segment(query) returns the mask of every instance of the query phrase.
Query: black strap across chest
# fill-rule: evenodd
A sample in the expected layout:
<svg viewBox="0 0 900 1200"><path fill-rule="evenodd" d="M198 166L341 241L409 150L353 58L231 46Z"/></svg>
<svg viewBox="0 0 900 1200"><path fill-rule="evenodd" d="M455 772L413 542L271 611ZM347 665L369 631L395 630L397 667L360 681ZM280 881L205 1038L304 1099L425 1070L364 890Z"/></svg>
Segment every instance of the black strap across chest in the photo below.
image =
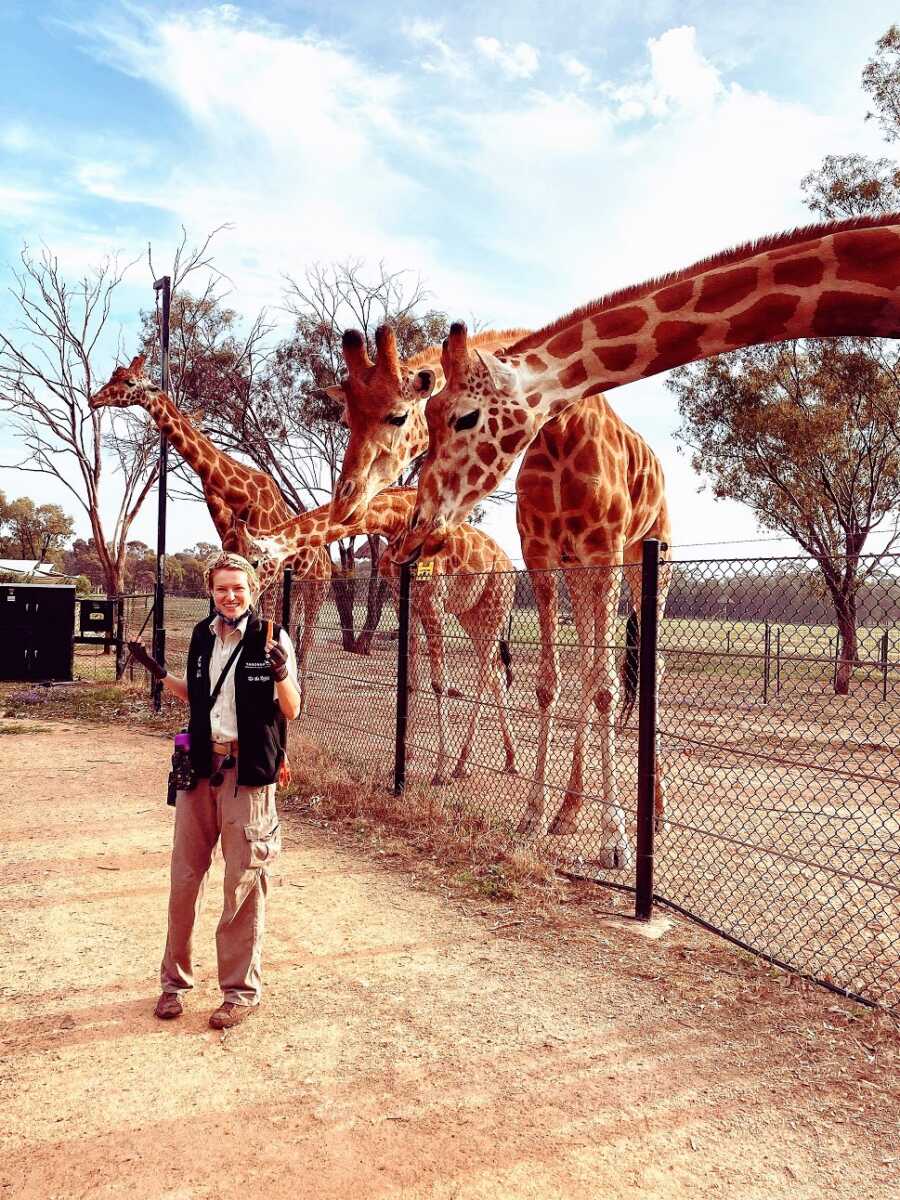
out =
<svg viewBox="0 0 900 1200"><path fill-rule="evenodd" d="M211 713L229 670L235 661L243 645L243 636L234 648L210 694L209 701L209 708Z"/></svg>

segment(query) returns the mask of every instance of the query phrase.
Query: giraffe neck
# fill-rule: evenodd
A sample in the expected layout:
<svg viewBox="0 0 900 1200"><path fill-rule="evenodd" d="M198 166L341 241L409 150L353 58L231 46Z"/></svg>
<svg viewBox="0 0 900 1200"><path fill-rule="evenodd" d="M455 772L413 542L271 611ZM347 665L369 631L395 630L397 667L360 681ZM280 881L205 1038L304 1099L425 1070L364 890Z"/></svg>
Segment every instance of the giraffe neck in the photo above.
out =
<svg viewBox="0 0 900 1200"><path fill-rule="evenodd" d="M227 465L229 479L250 482L254 477L254 472L222 452L183 415L167 394L154 390L142 390L137 401L148 413L172 446L200 477L204 485L210 485L215 468ZM217 494L222 490L216 489Z"/></svg>
<svg viewBox="0 0 900 1200"><path fill-rule="evenodd" d="M330 503L295 517L272 530L266 537L257 539L259 545L270 556L283 558L307 546L323 546L340 539L356 536L378 534L390 541L399 536L406 528L415 500L416 492L415 488L392 488L375 496L361 517L355 521L341 524L330 520Z"/></svg>
<svg viewBox="0 0 900 1200"><path fill-rule="evenodd" d="M549 419L581 399L703 358L752 345L809 337L836 336L896 337L900 332L900 217L895 216L814 227L739 248L658 281L643 284L581 308L510 347L509 358L519 375L527 402Z"/></svg>

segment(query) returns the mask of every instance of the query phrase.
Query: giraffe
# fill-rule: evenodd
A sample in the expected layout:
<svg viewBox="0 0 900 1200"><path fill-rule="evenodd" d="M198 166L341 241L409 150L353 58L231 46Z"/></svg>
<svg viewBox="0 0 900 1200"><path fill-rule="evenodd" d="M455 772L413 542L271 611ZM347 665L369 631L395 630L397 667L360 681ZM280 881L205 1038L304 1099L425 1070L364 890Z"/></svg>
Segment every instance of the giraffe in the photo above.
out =
<svg viewBox="0 0 900 1200"><path fill-rule="evenodd" d="M140 406L144 408L171 444L200 477L207 506L224 549L249 557L251 553L249 535L253 532L264 532L293 516L277 484L269 475L244 465L221 451L183 415L168 395L155 386L143 372L145 356L137 355L127 367L117 366L108 382L89 398L89 408ZM322 547L300 549L289 563L298 577L310 580L302 589L303 629L298 648L298 662L302 712L305 690L306 666L319 612L326 596L332 570L330 557Z"/></svg>
<svg viewBox="0 0 900 1200"><path fill-rule="evenodd" d="M517 455L570 408L613 387L741 346L814 336L900 336L900 216L815 225L746 244L659 279L633 286L581 307L511 345L505 353L494 357L470 348L464 324L453 325L444 349L445 388L428 401L429 449L420 475L417 507L397 555L406 559L438 550L447 531L463 520L474 504L497 486ZM604 761L604 825L615 852L624 836L612 765L612 709L618 683L607 650L583 658L579 714L569 785L551 828L569 830L582 804L581 770L588 705L593 697L610 758ZM545 535L574 563L607 568L611 580L637 538L660 533L658 525L632 534L634 495L625 482L640 483L643 469L638 463L617 475L618 485L604 492L602 521L586 525L564 541L562 527L550 520ZM594 644L602 648L614 613L617 587L601 584L594 594ZM543 489L561 450L554 439L533 463L532 489ZM567 466L581 486L592 484L592 460L575 455ZM538 796L534 795L533 820L542 819ZM630 457L635 447L620 443L618 453Z"/></svg>
<svg viewBox="0 0 900 1200"><path fill-rule="evenodd" d="M535 686L540 717L535 771L519 833L528 834L539 831L545 804L547 760L559 687L558 625L559 621L558 569L580 563L576 547L587 529L601 526L607 518L607 497L610 489L627 490L630 508L622 513L633 557L639 558L642 539L656 536L668 547L670 531L661 464L645 441L619 419L602 396L596 394L567 409L541 430L525 455L517 480L517 522L525 564L529 571L539 619L541 661ZM376 363L369 361L362 335L353 329L344 334L344 351L349 377L330 394L343 399L353 455L345 457L331 512L339 520L428 447L428 429L421 395L429 395L443 378L439 347L432 347L398 365L392 331L386 325L376 332ZM571 596L577 635L583 648L598 644L593 627L597 573L568 572L565 580ZM614 833L599 854L600 865L618 867L630 864L630 848L617 813L613 811ZM523 329L475 335L468 344L480 354L502 353L502 348L529 335ZM631 564L625 570L632 602L629 626L632 638L637 634L641 571ZM612 729L601 728L601 755L607 779L614 771ZM574 814L566 810L550 823L548 832L559 835L575 831ZM657 774L656 809L658 826L664 821L664 784L662 771ZM626 675L624 716L633 698L635 680ZM660 574L660 608L664 605L669 575ZM569 781L572 788L582 791L580 766Z"/></svg>
<svg viewBox="0 0 900 1200"><path fill-rule="evenodd" d="M421 623L425 633L432 685L438 710L438 756L433 783L445 783L447 730L444 700L446 693L444 634L447 615L455 616L472 644L479 666L468 729L452 777L459 780L468 776L467 763L476 734L482 696L487 689L495 700L505 751L505 772L515 773L515 750L499 676L500 658L505 666L507 689L511 683L509 651L502 632L514 601L515 577L510 559L496 542L476 527L466 524L453 531L433 561L434 582L418 581L413 587L413 631L410 656L410 677L413 694L417 689L417 623ZM304 547L320 546L340 538L378 533L392 543L405 532L417 496L414 488L389 488L373 498L358 518L340 525L332 522L329 504L295 517L265 534L251 538L261 554L260 576L266 585L277 575L281 562ZM387 552L380 559L378 572L390 582L396 601L399 591L400 567Z"/></svg>
<svg viewBox="0 0 900 1200"><path fill-rule="evenodd" d="M440 366L441 346L431 346L400 364L393 328L384 324L376 330L376 363L369 358L364 335L355 329L345 330L341 346L349 374L340 384L324 389L330 397L343 406L349 437L332 500L332 519L339 524L357 518L374 495L395 483L400 475L429 446L424 404L437 384L444 384ZM473 339L473 345L490 353L517 340L529 332L523 329L479 332Z"/></svg>

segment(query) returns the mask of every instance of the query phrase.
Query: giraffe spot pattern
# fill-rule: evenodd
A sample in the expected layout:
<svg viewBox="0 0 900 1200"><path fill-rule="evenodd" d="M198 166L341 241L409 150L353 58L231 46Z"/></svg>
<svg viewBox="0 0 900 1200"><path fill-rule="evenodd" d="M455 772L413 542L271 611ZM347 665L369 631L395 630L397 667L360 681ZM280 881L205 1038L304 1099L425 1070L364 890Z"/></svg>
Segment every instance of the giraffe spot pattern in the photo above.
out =
<svg viewBox="0 0 900 1200"><path fill-rule="evenodd" d="M589 386L582 394L582 399L587 399L601 394L607 384L600 383Z"/></svg>
<svg viewBox="0 0 900 1200"><path fill-rule="evenodd" d="M526 401L529 407L536 408L540 403L542 399L542 392L531 392L526 397Z"/></svg>
<svg viewBox="0 0 900 1200"><path fill-rule="evenodd" d="M834 235L833 243L837 264L837 279L874 284L889 288L896 288L900 282L900 238L886 229L874 229Z"/></svg>
<svg viewBox="0 0 900 1200"><path fill-rule="evenodd" d="M558 377L560 384L563 388L569 388L574 387L586 381L588 377L586 368L582 360L578 359L560 372Z"/></svg>
<svg viewBox="0 0 900 1200"><path fill-rule="evenodd" d="M648 375L690 362L701 354L699 340L706 328L702 323L672 320L660 323L654 333L654 337L658 353L648 366L645 373Z"/></svg>
<svg viewBox="0 0 900 1200"><path fill-rule="evenodd" d="M812 322L812 334L820 336L847 335L857 333L863 335L871 330L873 325L888 307L889 301L885 298L874 296L862 296L840 292L826 292L820 297Z"/></svg>
<svg viewBox="0 0 900 1200"><path fill-rule="evenodd" d="M640 307L633 305L624 308L616 309L592 318L592 323L598 337L610 339L620 337L629 336L639 331L646 323L648 319L646 312Z"/></svg>
<svg viewBox="0 0 900 1200"><path fill-rule="evenodd" d="M532 371L541 371L547 368L544 360L537 355L533 354L528 354L525 359L525 363Z"/></svg>
<svg viewBox="0 0 900 1200"><path fill-rule="evenodd" d="M693 280L687 280L665 288L654 294L653 298L659 311L667 313L683 308L688 302L693 294L694 284Z"/></svg>
<svg viewBox="0 0 900 1200"><path fill-rule="evenodd" d="M517 430L501 438L500 444L501 449L504 454L515 454L525 440L525 433L521 430Z"/></svg>
<svg viewBox="0 0 900 1200"><path fill-rule="evenodd" d="M728 344L741 345L777 339L785 334L787 323L794 314L800 303L800 297L782 294L775 294L762 298L743 312L731 319L724 341Z"/></svg>
<svg viewBox="0 0 900 1200"><path fill-rule="evenodd" d="M583 341L582 324L578 322L570 328L565 330L552 339L547 345L546 349L548 353L557 358L567 358L581 349Z"/></svg>
<svg viewBox="0 0 900 1200"><path fill-rule="evenodd" d="M495 462L498 452L496 446L490 442L482 443L478 446L477 453L478 458L483 462L485 466L490 466Z"/></svg>
<svg viewBox="0 0 900 1200"><path fill-rule="evenodd" d="M775 265L773 271L773 282L777 285L792 285L802 287L814 286L820 282L824 274L824 263L817 257L810 255L783 261Z"/></svg>
<svg viewBox="0 0 900 1200"><path fill-rule="evenodd" d="M604 367L611 371L618 372L626 370L635 361L638 351L635 343L617 346L597 348L596 353Z"/></svg>
<svg viewBox="0 0 900 1200"><path fill-rule="evenodd" d="M757 286L758 272L755 267L742 267L732 270L712 273L703 280L701 291L695 306L695 312L714 313L722 312L733 307L749 296Z"/></svg>

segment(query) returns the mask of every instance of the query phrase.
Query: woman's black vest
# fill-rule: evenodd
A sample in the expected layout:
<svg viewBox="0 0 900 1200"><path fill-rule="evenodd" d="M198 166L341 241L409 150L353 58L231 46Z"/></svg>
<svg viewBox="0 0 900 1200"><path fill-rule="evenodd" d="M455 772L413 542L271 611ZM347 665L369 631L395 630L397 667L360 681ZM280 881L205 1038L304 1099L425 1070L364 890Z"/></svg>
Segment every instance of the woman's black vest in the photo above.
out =
<svg viewBox="0 0 900 1200"><path fill-rule="evenodd" d="M241 652L233 665L239 746L238 761L238 785L252 787L261 787L275 782L283 753L286 731L286 721L274 699L273 675L265 653L266 627L251 610L245 630ZM211 730L209 697L215 682L210 680L210 663L215 637L209 627L211 618L207 617L194 627L188 652L187 681L189 706L190 758L199 778L209 778L212 772ZM277 641L281 627L274 625L272 637Z"/></svg>

